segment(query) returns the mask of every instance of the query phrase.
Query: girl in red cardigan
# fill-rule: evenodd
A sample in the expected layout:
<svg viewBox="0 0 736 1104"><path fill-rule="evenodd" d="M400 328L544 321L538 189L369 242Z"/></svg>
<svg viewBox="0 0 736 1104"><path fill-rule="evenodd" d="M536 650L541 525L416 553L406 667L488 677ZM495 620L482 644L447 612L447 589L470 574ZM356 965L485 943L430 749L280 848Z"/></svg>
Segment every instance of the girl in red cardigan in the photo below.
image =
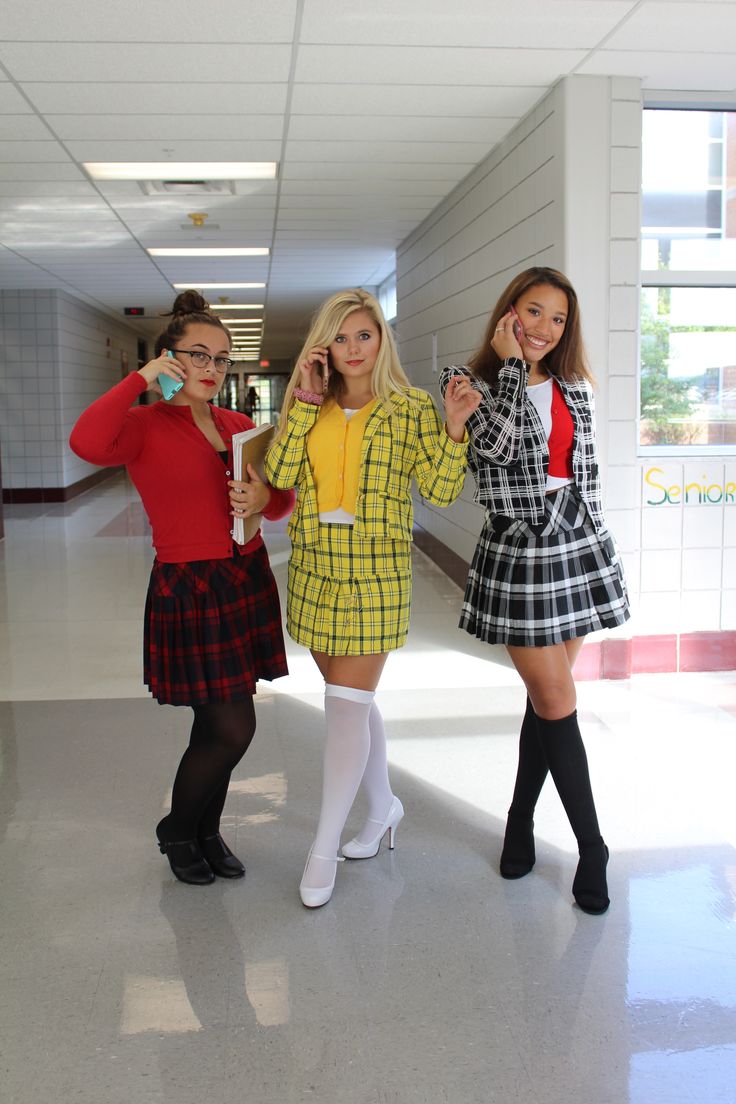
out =
<svg viewBox="0 0 736 1104"><path fill-rule="evenodd" d="M245 869L220 836L219 827L231 773L249 746L255 730L254 696L257 678L271 680L287 673L277 590L260 532L242 548L231 541L232 513L244 517L259 512L272 521L285 516L293 507L293 493L274 490L249 467L250 482L237 484L232 478L232 434L254 426L247 416L210 405L232 364L230 333L198 293L189 290L176 298L168 327L155 343L156 358L101 396L79 417L69 441L74 452L88 462L106 466L125 465L142 499L151 524L155 554L146 603L144 637L144 678L159 703L191 706L195 715L189 744L181 760L173 786L171 812L156 826L157 839L177 879L192 884L207 884L219 877L243 877ZM171 400L144 406L131 405L162 374L183 385Z"/></svg>

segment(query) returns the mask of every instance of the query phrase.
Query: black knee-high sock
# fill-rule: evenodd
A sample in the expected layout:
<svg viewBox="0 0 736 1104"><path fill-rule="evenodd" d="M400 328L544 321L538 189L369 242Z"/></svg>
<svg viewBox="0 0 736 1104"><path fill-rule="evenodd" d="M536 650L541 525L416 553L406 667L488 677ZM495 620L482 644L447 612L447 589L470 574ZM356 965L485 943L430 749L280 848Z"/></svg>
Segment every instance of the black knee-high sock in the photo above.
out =
<svg viewBox="0 0 736 1104"><path fill-rule="evenodd" d="M529 698L527 697L526 710L520 731L518 765L514 791L509 813L515 817L531 819L548 771L548 765L538 733L537 718Z"/></svg>
<svg viewBox="0 0 736 1104"><path fill-rule="evenodd" d="M162 829L165 839L171 841L190 840L198 836L203 815L212 801L212 813L217 815L217 822L225 799L230 774L247 750L255 730L255 714L252 699L243 702L194 706L195 718L189 744L179 764L172 793L171 811ZM212 817L208 817L208 827L211 827Z"/></svg>
<svg viewBox="0 0 736 1104"><path fill-rule="evenodd" d="M548 720L537 716L537 730L550 771L580 848L600 841L600 831L590 781L587 758L577 719L577 710L568 716L557 720Z"/></svg>

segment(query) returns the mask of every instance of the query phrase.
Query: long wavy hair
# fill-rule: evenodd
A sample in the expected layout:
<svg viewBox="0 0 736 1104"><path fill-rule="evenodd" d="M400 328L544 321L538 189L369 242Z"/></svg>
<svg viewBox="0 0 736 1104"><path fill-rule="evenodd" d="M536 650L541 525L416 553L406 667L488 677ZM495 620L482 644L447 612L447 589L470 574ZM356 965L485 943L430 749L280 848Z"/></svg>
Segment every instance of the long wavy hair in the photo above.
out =
<svg viewBox="0 0 736 1104"><path fill-rule="evenodd" d="M347 317L357 311L367 311L380 332L380 346L371 377L371 392L391 409L391 392L405 392L411 385L401 366L392 330L386 321L377 298L361 288L343 290L334 294L322 304L315 315L286 390L276 436L280 437L284 430L290 409L294 401L294 391L300 384L301 375L300 365L314 346L329 347L340 331ZM329 382L326 396L339 397L345 389L342 377L336 369L329 372Z"/></svg>
<svg viewBox="0 0 736 1104"><path fill-rule="evenodd" d="M579 303L575 291L567 277L557 270L548 267L536 266L525 270L517 275L501 294L492 312L480 347L467 362L473 373L493 386L497 383L502 361L491 345L500 318L530 289L537 286L550 286L558 289L565 294L568 306L565 328L559 343L544 359L544 366L556 377L568 383L585 380L592 384L594 380L589 367L582 336Z"/></svg>

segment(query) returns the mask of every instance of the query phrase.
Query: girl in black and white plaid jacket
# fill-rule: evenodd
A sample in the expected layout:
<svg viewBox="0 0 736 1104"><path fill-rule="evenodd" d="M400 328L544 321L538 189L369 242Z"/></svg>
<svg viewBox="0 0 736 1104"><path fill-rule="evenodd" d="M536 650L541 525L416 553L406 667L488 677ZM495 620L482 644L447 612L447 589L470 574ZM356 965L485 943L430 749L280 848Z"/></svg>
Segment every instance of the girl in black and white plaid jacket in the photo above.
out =
<svg viewBox="0 0 736 1104"><path fill-rule="evenodd" d="M577 295L565 276L551 268L534 267L519 274L504 291L492 313L482 346L466 366L445 368L440 381L443 393L458 374L471 382L483 399L466 424L470 439L469 465L476 479L475 500L486 507L485 521L470 569L460 626L488 643L503 643L528 690L527 708L520 735L518 771L501 858L501 875L513 879L527 874L535 863L533 812L548 770L552 775L578 842L580 859L572 890L580 909L594 914L605 912L609 904L606 874L608 851L600 833L583 744L577 721L573 666L588 632L622 624L628 617L628 601L619 556L604 519L596 453L592 385L583 347Z"/></svg>

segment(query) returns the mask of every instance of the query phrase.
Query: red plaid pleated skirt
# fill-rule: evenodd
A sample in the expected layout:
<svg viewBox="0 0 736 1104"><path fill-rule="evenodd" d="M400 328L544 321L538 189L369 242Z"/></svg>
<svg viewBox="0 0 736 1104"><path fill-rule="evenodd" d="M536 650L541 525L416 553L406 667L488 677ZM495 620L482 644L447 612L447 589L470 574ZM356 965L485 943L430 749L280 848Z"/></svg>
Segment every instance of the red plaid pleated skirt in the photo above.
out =
<svg viewBox="0 0 736 1104"><path fill-rule="evenodd" d="M257 679L272 680L288 673L277 588L263 545L246 556L236 553L229 559L171 563L154 562L146 602L144 634L144 679L154 697L162 704L193 705L242 701L255 693Z"/></svg>

